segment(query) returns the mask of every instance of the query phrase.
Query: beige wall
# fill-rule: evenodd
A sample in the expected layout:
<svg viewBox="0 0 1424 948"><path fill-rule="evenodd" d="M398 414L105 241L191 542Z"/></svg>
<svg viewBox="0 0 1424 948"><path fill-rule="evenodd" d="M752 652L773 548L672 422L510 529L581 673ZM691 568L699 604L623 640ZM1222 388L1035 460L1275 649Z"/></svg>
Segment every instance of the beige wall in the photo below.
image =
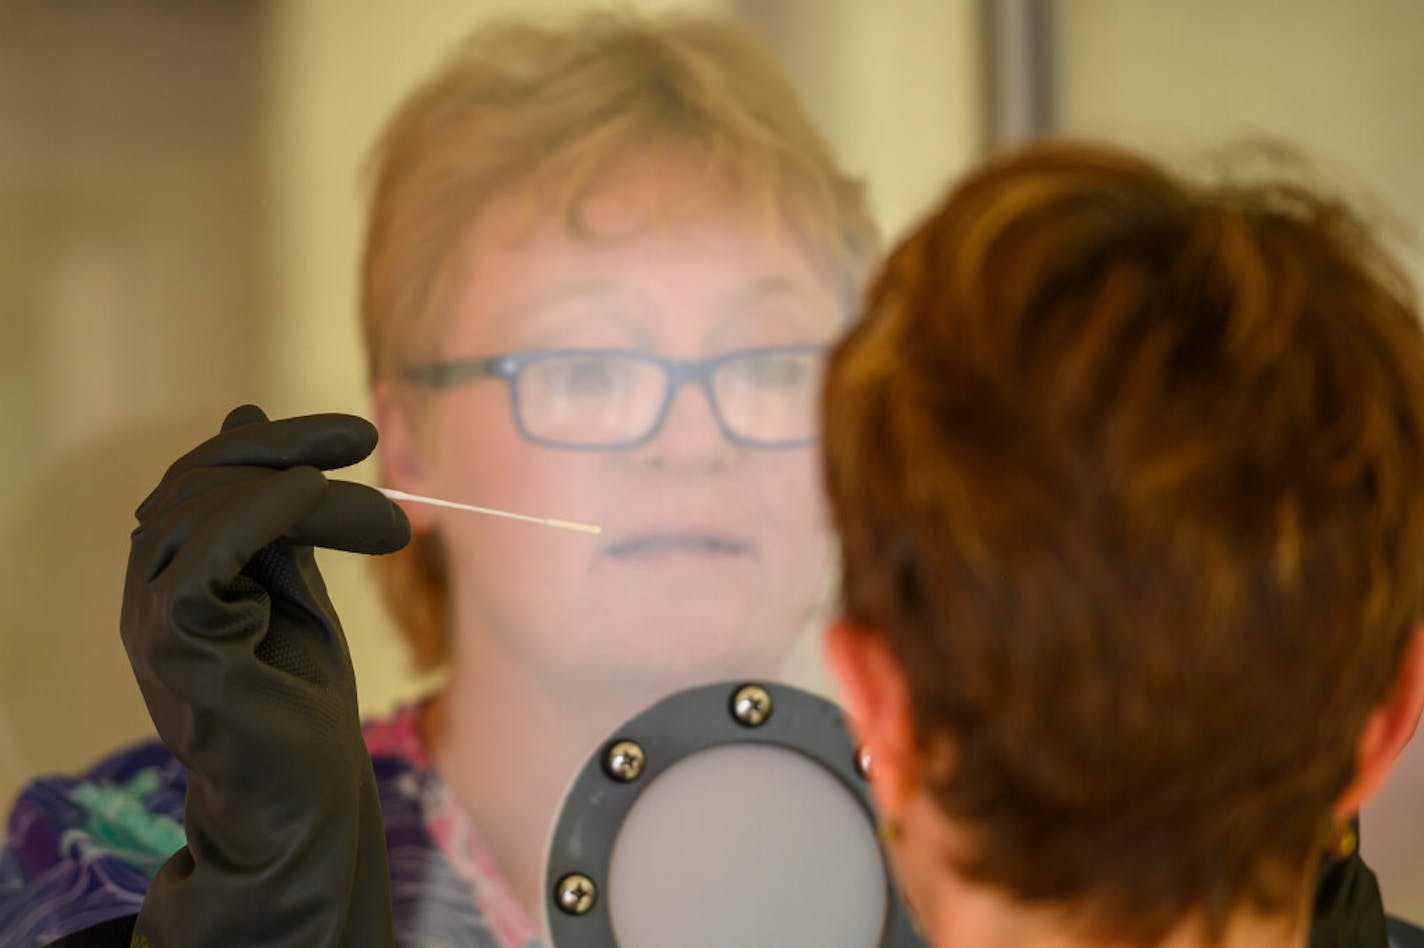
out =
<svg viewBox="0 0 1424 948"><path fill-rule="evenodd" d="M180 451L214 430L227 407L260 395L263 328L258 320L262 281L254 253L260 202L256 140L259 79L255 4L0 4L0 435L0 706L0 810L20 780L39 772L71 769L151 729L117 637L117 619L132 511Z"/></svg>
<svg viewBox="0 0 1424 948"><path fill-rule="evenodd" d="M1057 3L1059 123L1065 132L1106 137L1143 147L1175 160L1201 163L1220 145L1267 135L1296 145L1336 187L1375 199L1413 234L1413 246L1403 248L1419 273L1424 235L1424 177L1418 172L1424 155L1424 54L1424 5L1411 0L1194 0L1189 4L1146 0L1067 0Z"/></svg>
<svg viewBox="0 0 1424 948"><path fill-rule="evenodd" d="M1394 240L1418 280L1424 273L1424 62L1424 4L1411 0L1062 0L1053 7L1058 12L1060 121L1065 131L1126 141L1192 166L1206 163L1204 155L1225 141L1269 134L1295 144L1312 160L1323 177L1348 193L1373 195L1372 202L1403 226ZM1424 740L1416 740L1381 797L1364 812L1364 851L1380 875L1387 904L1397 913L1424 923Z"/></svg>

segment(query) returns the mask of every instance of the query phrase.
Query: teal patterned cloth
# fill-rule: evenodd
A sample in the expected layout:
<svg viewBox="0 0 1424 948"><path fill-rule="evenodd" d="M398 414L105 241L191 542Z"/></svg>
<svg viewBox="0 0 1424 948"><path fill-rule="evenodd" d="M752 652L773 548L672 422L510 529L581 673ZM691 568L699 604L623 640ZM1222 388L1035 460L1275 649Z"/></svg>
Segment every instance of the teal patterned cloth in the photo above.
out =
<svg viewBox="0 0 1424 948"><path fill-rule="evenodd" d="M32 948L107 920L137 913L150 880L164 861L186 841L182 826L187 771L159 742L149 742L115 753L81 776L38 779L23 790L10 813L0 857L0 948ZM397 945L490 948L541 948L537 931L511 894L474 827L432 768L417 734L415 708L404 708L391 716L370 721L364 727L382 802L392 880L392 896Z"/></svg>

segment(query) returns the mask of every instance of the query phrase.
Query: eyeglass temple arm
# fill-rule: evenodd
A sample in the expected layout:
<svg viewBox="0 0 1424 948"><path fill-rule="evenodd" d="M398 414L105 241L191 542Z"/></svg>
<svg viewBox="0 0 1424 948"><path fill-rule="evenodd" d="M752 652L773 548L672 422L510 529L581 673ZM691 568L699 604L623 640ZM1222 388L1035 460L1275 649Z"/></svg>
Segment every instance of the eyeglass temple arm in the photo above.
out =
<svg viewBox="0 0 1424 948"><path fill-rule="evenodd" d="M439 389L461 382L491 376L500 376L497 360L486 359L466 361L438 363L408 368L402 374L407 380L420 382Z"/></svg>

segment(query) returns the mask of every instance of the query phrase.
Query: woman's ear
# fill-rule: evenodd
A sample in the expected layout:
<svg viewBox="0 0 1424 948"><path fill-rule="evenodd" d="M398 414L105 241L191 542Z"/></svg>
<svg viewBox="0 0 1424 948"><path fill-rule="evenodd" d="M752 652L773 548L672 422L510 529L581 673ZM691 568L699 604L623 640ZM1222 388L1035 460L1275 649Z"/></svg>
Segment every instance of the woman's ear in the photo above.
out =
<svg viewBox="0 0 1424 948"><path fill-rule="evenodd" d="M379 449L377 455L382 485L415 494L428 494L418 436L409 420L408 411L402 406L398 386L383 378L373 384L372 399L376 425L379 433ZM401 504L415 533L431 529L434 524L433 508L423 504Z"/></svg>
<svg viewBox="0 0 1424 948"><path fill-rule="evenodd" d="M1416 625L1406 646L1393 681L1381 702L1370 713L1357 741L1354 776L1334 804L1334 815L1342 818L1354 815L1383 783L1414 734L1424 708L1424 625Z"/></svg>
<svg viewBox="0 0 1424 948"><path fill-rule="evenodd" d="M827 662L848 718L848 725L860 751L870 755L870 789L882 814L891 815L901 812L917 784L917 750L909 689L901 667L882 636L841 619L834 622L826 634L825 649Z"/></svg>

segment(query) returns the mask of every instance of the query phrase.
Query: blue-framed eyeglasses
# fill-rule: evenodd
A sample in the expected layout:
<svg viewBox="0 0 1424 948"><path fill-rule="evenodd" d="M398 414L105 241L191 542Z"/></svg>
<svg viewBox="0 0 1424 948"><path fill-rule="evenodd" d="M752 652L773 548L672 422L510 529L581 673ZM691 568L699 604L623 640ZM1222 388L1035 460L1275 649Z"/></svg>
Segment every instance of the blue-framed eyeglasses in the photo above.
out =
<svg viewBox="0 0 1424 948"><path fill-rule="evenodd" d="M738 350L701 360L675 360L640 352L608 349L564 349L533 351L438 363L408 369L405 377L440 389L480 378L500 378L506 383L517 429L524 438L540 445L579 450L610 450L630 448L653 440L665 421L677 392L684 383L695 383L703 390L724 436L736 444L768 448L791 448L817 441L819 398L826 348L819 345L788 345Z"/></svg>

